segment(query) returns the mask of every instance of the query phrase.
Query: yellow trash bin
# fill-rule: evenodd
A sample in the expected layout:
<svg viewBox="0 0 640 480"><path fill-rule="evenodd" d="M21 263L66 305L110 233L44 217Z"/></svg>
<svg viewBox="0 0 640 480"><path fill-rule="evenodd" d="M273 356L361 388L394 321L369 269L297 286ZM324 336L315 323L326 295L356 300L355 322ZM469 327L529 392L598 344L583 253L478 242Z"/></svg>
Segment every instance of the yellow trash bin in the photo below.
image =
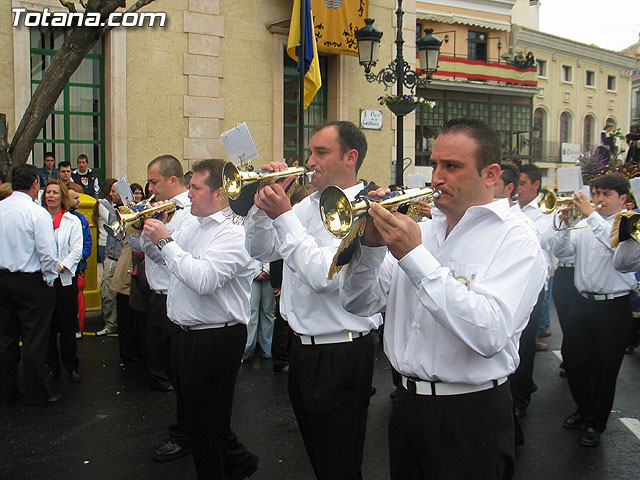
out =
<svg viewBox="0 0 640 480"><path fill-rule="evenodd" d="M93 242L91 255L87 260L87 268L85 272L85 276L86 286L84 290L86 309L97 308L101 307L101 297L97 277L97 227L93 221L93 212L97 199L85 194L80 194L80 205L77 211L83 214L89 222Z"/></svg>

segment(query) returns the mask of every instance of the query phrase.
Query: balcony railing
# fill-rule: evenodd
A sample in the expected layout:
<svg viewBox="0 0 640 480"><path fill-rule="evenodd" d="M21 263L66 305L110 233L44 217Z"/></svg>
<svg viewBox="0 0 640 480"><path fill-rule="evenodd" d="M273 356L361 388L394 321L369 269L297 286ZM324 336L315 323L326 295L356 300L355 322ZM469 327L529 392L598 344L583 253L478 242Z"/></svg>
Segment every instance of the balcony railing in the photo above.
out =
<svg viewBox="0 0 640 480"><path fill-rule="evenodd" d="M459 56L444 56L440 55L438 70L434 75L437 77L451 77L479 81L504 83L505 84L530 87L537 87L537 69L534 67L523 69L511 64L496 62L477 60L473 60Z"/></svg>

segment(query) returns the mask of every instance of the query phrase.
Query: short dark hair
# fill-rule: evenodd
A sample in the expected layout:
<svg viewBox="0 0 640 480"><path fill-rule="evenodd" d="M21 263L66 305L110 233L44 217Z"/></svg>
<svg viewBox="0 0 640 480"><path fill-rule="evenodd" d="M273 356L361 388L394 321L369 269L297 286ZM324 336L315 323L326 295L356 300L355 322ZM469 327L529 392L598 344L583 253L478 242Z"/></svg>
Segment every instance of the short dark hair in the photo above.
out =
<svg viewBox="0 0 640 480"><path fill-rule="evenodd" d="M621 174L617 173L612 173L598 177L594 180L592 186L593 189L610 190L616 191L619 195L623 195L628 194L629 190L629 183L626 177Z"/></svg>
<svg viewBox="0 0 640 480"><path fill-rule="evenodd" d="M39 179L38 169L36 166L28 164L20 164L12 169L11 181L13 190L16 191L26 191L30 189L35 180Z"/></svg>
<svg viewBox="0 0 640 480"><path fill-rule="evenodd" d="M60 161L58 165L58 169L60 169L62 167L70 167L71 169L71 166L70 162L66 161Z"/></svg>
<svg viewBox="0 0 640 480"><path fill-rule="evenodd" d="M525 164L520 167L520 173L523 173L527 175L531 181L532 184L536 182L536 181L540 181L540 185L537 191L539 192L541 187L542 181L542 170L538 166L531 164Z"/></svg>
<svg viewBox="0 0 640 480"><path fill-rule="evenodd" d="M361 166L367 153L368 146L366 137L362 131L354 123L347 121L329 121L331 122L326 122L314 128L312 134L314 134L325 128L332 126L336 127L338 133L338 137L340 145L340 152L342 156L349 150L354 149L358 152L358 156L355 171L357 172Z"/></svg>
<svg viewBox="0 0 640 480"><path fill-rule="evenodd" d="M501 167L502 170L500 175L505 187L510 184L514 184L514 194L517 189L519 182L519 172L518 168L515 163L507 160L502 162Z"/></svg>
<svg viewBox="0 0 640 480"><path fill-rule="evenodd" d="M143 194L144 195L144 189L140 184L136 183L132 183L130 186L130 188L133 194L135 191L136 190L140 190Z"/></svg>
<svg viewBox="0 0 640 480"><path fill-rule="evenodd" d="M55 161L55 154L52 152L49 151L44 153L43 159L50 158L54 159Z"/></svg>
<svg viewBox="0 0 640 480"><path fill-rule="evenodd" d="M157 165L159 169L161 175L165 178L169 178L174 175L178 180L180 184L184 185L184 178L183 169L181 164L178 159L171 155L162 155L157 157L149 163L147 168Z"/></svg>
<svg viewBox="0 0 640 480"><path fill-rule="evenodd" d="M466 135L473 139L478 145L476 157L476 162L479 175L483 169L488 166L495 163L501 165L501 144L496 131L483 121L476 119L462 118L448 120L443 126L440 135L449 135L461 133Z"/></svg>
<svg viewBox="0 0 640 480"><path fill-rule="evenodd" d="M86 154L81 153L81 154L78 155L77 160L80 160L78 159L83 158L88 161L88 158Z"/></svg>
<svg viewBox="0 0 640 480"><path fill-rule="evenodd" d="M223 168L226 162L224 160L216 159L208 159L204 160L197 161L192 167L193 173L200 172L207 172L208 174L205 181L212 193L221 187L222 187L222 176Z"/></svg>

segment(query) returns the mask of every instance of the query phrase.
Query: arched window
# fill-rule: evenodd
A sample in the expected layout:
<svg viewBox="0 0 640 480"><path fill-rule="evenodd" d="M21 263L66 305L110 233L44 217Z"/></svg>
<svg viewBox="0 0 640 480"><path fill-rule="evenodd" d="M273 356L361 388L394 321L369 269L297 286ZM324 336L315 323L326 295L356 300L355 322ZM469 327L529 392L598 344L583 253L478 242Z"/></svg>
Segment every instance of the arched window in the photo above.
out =
<svg viewBox="0 0 640 480"><path fill-rule="evenodd" d="M570 139L571 118L568 112L563 112L560 117L560 128L559 143L568 143Z"/></svg>
<svg viewBox="0 0 640 480"><path fill-rule="evenodd" d="M590 115L586 115L584 120L583 139L583 149L586 151L590 149L593 145L594 124L595 124L594 118Z"/></svg>

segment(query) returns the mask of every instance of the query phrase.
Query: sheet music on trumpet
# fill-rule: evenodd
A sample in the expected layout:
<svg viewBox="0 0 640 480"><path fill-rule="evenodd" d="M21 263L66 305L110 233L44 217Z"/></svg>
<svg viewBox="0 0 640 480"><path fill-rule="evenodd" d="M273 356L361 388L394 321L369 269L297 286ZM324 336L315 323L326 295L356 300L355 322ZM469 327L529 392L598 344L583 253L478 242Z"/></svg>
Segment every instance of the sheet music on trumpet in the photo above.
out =
<svg viewBox="0 0 640 480"><path fill-rule="evenodd" d="M225 149L228 157L231 162L243 164L249 163L253 159L259 156L257 149L253 141L246 122L244 122L231 129L222 133L220 138Z"/></svg>
<svg viewBox="0 0 640 480"><path fill-rule="evenodd" d="M125 206L129 206L134 201L134 197L129 183L126 175L123 175L118 181L114 183L114 187L120 196L122 201Z"/></svg>

